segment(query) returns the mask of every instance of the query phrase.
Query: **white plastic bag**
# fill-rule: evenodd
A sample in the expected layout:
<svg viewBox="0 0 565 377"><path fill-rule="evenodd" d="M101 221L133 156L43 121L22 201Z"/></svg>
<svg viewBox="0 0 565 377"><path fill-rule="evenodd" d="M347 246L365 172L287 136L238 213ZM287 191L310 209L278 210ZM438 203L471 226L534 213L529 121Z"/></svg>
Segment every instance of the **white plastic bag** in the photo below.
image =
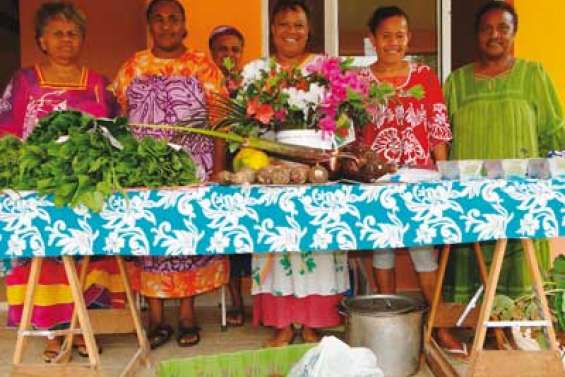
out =
<svg viewBox="0 0 565 377"><path fill-rule="evenodd" d="M351 347L334 336L329 336L322 339L319 345L309 350L297 364L291 370L287 377L384 377L384 372L378 367L376 355L369 348L355 347Z"/></svg>

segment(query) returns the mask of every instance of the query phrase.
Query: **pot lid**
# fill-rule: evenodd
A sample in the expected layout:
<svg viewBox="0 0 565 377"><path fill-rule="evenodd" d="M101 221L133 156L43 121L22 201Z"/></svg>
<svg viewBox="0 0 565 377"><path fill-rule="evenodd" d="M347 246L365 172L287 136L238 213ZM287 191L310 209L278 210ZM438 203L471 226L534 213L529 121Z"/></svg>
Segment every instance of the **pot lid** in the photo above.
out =
<svg viewBox="0 0 565 377"><path fill-rule="evenodd" d="M423 303L419 300L410 297L398 295L372 295L370 296L362 296L345 299L343 305L348 312L353 313L358 313L376 315L392 315L408 313L414 311L423 309L424 307Z"/></svg>

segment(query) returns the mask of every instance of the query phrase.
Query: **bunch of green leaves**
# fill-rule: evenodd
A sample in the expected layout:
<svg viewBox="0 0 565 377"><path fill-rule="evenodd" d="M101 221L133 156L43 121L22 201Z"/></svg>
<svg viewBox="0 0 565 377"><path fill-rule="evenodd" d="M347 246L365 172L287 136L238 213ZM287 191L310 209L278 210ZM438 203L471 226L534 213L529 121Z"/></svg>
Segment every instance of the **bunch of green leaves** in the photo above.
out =
<svg viewBox="0 0 565 377"><path fill-rule="evenodd" d="M8 187L18 190L36 190L41 194L53 194L54 203L59 206L68 205L75 207L82 204L95 211L100 211L107 197L128 187L153 187L184 185L197 182L195 165L189 156L183 151L176 151L164 141L146 138L138 142L129 132L126 119L120 118L109 120L97 120L77 112L59 112L50 115L42 121L25 143L20 146L18 158L19 162L17 172L12 171ZM5 157L0 155L0 166Z"/></svg>
<svg viewBox="0 0 565 377"><path fill-rule="evenodd" d="M11 136L6 136L0 139L0 189L4 187L13 187L15 179L19 170L19 154L22 142L18 138Z"/></svg>
<svg viewBox="0 0 565 377"><path fill-rule="evenodd" d="M553 269L550 273L551 279L555 285L554 289L557 291L551 296L550 303L551 309L557 320L559 330L565 331L565 255L561 255L555 260Z"/></svg>

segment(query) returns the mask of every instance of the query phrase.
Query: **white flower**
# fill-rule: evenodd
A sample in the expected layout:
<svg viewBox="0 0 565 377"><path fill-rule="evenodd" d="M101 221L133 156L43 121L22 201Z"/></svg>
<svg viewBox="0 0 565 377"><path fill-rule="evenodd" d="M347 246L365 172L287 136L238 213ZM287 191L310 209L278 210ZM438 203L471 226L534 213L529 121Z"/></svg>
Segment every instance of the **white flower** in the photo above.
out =
<svg viewBox="0 0 565 377"><path fill-rule="evenodd" d="M260 78L262 72L268 70L268 60L262 59L257 59L245 65L241 73L242 77L242 87L246 87L248 85L252 82Z"/></svg>
<svg viewBox="0 0 565 377"><path fill-rule="evenodd" d="M422 244L430 244L434 241L433 240L437 233L435 229L431 227L426 223L424 223L420 225L420 226L417 230L417 236L415 241Z"/></svg>
<svg viewBox="0 0 565 377"><path fill-rule="evenodd" d="M119 236L119 234L115 232L111 232L106 239L104 250L112 254L120 254L121 250L124 246L125 242L123 238Z"/></svg>
<svg viewBox="0 0 565 377"><path fill-rule="evenodd" d="M531 236L532 235L534 235L539 228L539 222L531 213L527 213L520 221L521 231L520 233Z"/></svg>
<svg viewBox="0 0 565 377"><path fill-rule="evenodd" d="M309 90L307 91L300 90L294 87L290 87L284 89L281 91L289 96L288 101L289 106L296 108L302 111L304 115L304 120L307 120L309 111L318 107L322 100L325 94L325 89L317 84L311 84Z"/></svg>
<svg viewBox="0 0 565 377"><path fill-rule="evenodd" d="M323 250L327 249L330 244L332 241L332 236L323 229L319 228L316 232L313 238L313 246L314 248Z"/></svg>
<svg viewBox="0 0 565 377"><path fill-rule="evenodd" d="M24 239L22 239L17 235L13 234L10 238L8 242L8 254L15 256L21 256L26 247L26 243Z"/></svg>
<svg viewBox="0 0 565 377"><path fill-rule="evenodd" d="M208 251L215 252L213 253L223 254L225 250L229 245L229 243L230 243L228 238L224 236L223 232L219 231L220 232L215 232L215 233L210 242L210 247L209 245Z"/></svg>

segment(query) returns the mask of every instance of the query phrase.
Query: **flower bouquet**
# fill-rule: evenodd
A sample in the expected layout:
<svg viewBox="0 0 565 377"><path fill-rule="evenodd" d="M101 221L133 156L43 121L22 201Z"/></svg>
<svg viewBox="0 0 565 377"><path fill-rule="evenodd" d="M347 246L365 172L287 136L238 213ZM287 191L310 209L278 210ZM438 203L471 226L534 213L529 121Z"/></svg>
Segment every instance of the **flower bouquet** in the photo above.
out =
<svg viewBox="0 0 565 377"><path fill-rule="evenodd" d="M260 136L269 131L277 131L295 129L311 129L319 131L326 138L332 138L334 147L342 146L354 140L354 126L360 126L367 122L366 101L369 97L369 85L361 79L351 67L351 61L328 57L318 59L304 71L299 69L281 70L274 60L259 60L246 66L242 73L242 81L241 86L235 97L228 101L219 100L215 107L213 117L220 120L213 127L244 136Z"/></svg>

